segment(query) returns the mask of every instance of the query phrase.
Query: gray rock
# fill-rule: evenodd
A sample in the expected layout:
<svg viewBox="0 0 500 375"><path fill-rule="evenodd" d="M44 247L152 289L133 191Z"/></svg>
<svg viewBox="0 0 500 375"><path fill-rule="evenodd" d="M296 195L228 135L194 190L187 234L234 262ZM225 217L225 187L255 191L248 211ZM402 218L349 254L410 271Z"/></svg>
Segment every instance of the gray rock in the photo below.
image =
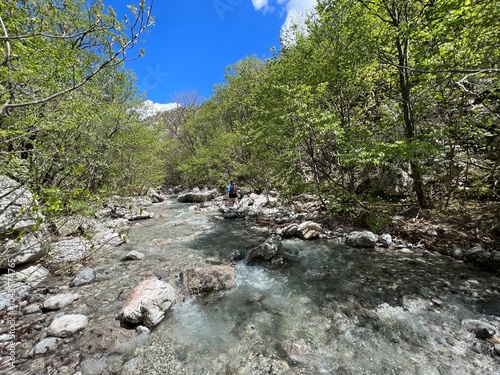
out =
<svg viewBox="0 0 500 375"><path fill-rule="evenodd" d="M144 220L152 218L154 218L154 213L149 212L141 209L137 209L137 210L131 212L127 214L123 214L123 217L130 221L135 221Z"/></svg>
<svg viewBox="0 0 500 375"><path fill-rule="evenodd" d="M430 228L426 230L425 233L430 236L436 236L438 235L437 231L433 228Z"/></svg>
<svg viewBox="0 0 500 375"><path fill-rule="evenodd" d="M38 209L38 204L31 192L19 183L4 175L0 175L0 247L2 256L0 260L0 269L12 268L14 266L31 263L40 259L46 255L48 237L48 232L44 223L45 218Z"/></svg>
<svg viewBox="0 0 500 375"><path fill-rule="evenodd" d="M250 209L258 211L262 209L270 204L273 204L277 202L277 198L269 194L264 194L246 193L240 202L240 206L242 210L246 211Z"/></svg>
<svg viewBox="0 0 500 375"><path fill-rule="evenodd" d="M5 334L0 334L0 343L3 343L13 341L15 340L15 336L12 334L7 333Z"/></svg>
<svg viewBox="0 0 500 375"><path fill-rule="evenodd" d="M234 265L222 265L218 266L214 266L202 268L198 268L190 269L182 273L182 281L188 294L195 294L206 293L230 289L235 286L235 270Z"/></svg>
<svg viewBox="0 0 500 375"><path fill-rule="evenodd" d="M282 230L280 234L281 234L283 238L292 238L298 235L298 224L290 224Z"/></svg>
<svg viewBox="0 0 500 375"><path fill-rule="evenodd" d="M26 306L22 309L22 313L25 315L31 314L38 313L42 312L42 310L39 303L33 303Z"/></svg>
<svg viewBox="0 0 500 375"><path fill-rule="evenodd" d="M459 245L453 244L452 247L452 257L455 259L462 259L463 257L463 249L458 246Z"/></svg>
<svg viewBox="0 0 500 375"><path fill-rule="evenodd" d="M205 191L194 191L182 194L180 194L177 198L179 202L190 203L198 203L207 201L211 200L215 197L217 192L214 190L207 191L209 190Z"/></svg>
<svg viewBox="0 0 500 375"><path fill-rule="evenodd" d="M8 263L5 259L11 259L16 266L24 264L36 262L45 256L47 252L47 243L48 234L43 230L40 231L26 234L22 236L20 240L16 239L8 239L3 245L2 258L3 262L0 264L0 268L8 268Z"/></svg>
<svg viewBox="0 0 500 375"><path fill-rule="evenodd" d="M39 222L44 220L43 215L35 209L38 205L31 192L19 183L4 175L0 175L0 233L6 233L10 231L17 232L31 232L37 224Z"/></svg>
<svg viewBox="0 0 500 375"><path fill-rule="evenodd" d="M118 231L114 228L105 228L99 230L93 235L92 239L96 244L109 246L112 247L117 247L127 242L127 236L126 232Z"/></svg>
<svg viewBox="0 0 500 375"><path fill-rule="evenodd" d="M51 244L52 249L52 253L48 260L48 262L52 264L65 263L71 263L78 262L82 260L89 255L92 248L92 243L86 239L82 237L72 237L68 238L63 238L58 241Z"/></svg>
<svg viewBox="0 0 500 375"><path fill-rule="evenodd" d="M153 273L157 278L161 280L163 279L167 279L169 276L169 271L165 269L156 269L158 270L154 270Z"/></svg>
<svg viewBox="0 0 500 375"><path fill-rule="evenodd" d="M41 341L30 351L29 356L34 357L32 356L40 355L55 351L60 343L63 341L61 338L55 337L48 337L46 338L45 338Z"/></svg>
<svg viewBox="0 0 500 375"><path fill-rule="evenodd" d="M165 198L162 194L159 193L155 190L151 188L150 188L146 194L147 194L147 196L151 198L154 203L164 202Z"/></svg>
<svg viewBox="0 0 500 375"><path fill-rule="evenodd" d="M480 246L475 246L465 251L465 255L470 257L471 256L476 255L480 255L484 253L485 251L485 249Z"/></svg>
<svg viewBox="0 0 500 375"><path fill-rule="evenodd" d="M139 335L144 333L149 334L151 332L149 328L148 328L144 326L140 325L135 328L136 331Z"/></svg>
<svg viewBox="0 0 500 375"><path fill-rule="evenodd" d="M44 281L49 274L49 271L45 268L39 265L30 265L17 268L14 273L6 274L0 276L0 285L2 288L8 284L10 285L10 289L14 290L17 294L21 294L21 290L28 289L37 285ZM3 300L1 297L0 301Z"/></svg>
<svg viewBox="0 0 500 375"><path fill-rule="evenodd" d="M391 235L389 234L383 234L378 237L378 241L381 245L385 247L389 247L392 244L393 240Z"/></svg>
<svg viewBox="0 0 500 375"><path fill-rule="evenodd" d="M91 283L95 281L96 277L95 271L91 268L86 267L79 272L71 283L70 285L76 287L86 285Z"/></svg>
<svg viewBox="0 0 500 375"><path fill-rule="evenodd" d="M281 240L279 236L272 235L263 243L251 249L247 255L247 263L251 264L260 261L265 260L263 261L268 261L274 257L280 250L282 245Z"/></svg>
<svg viewBox="0 0 500 375"><path fill-rule="evenodd" d="M299 238L300 238L304 240L309 240L313 239L318 238L321 232L322 232L322 228L320 224L311 221L307 221L299 225L297 229Z"/></svg>
<svg viewBox="0 0 500 375"><path fill-rule="evenodd" d="M10 302L10 295L8 294L0 294L0 311L3 310L9 306Z"/></svg>
<svg viewBox="0 0 500 375"><path fill-rule="evenodd" d="M77 296L73 294L69 293L62 293L64 294L59 294L48 298L48 299L44 301L43 307L48 310L57 310L65 307L71 304L75 300Z"/></svg>
<svg viewBox="0 0 500 375"><path fill-rule="evenodd" d="M166 311L172 307L176 300L176 294L174 288L170 285L156 278L143 281L132 290L125 301L121 311L118 316L123 322L136 324L141 322L149 328L154 327L164 319Z"/></svg>
<svg viewBox="0 0 500 375"><path fill-rule="evenodd" d="M347 235L346 241L346 245L358 248L373 248L376 244L378 239L376 235L370 231L355 231Z"/></svg>
<svg viewBox="0 0 500 375"><path fill-rule="evenodd" d="M73 336L76 333L86 328L88 324L88 318L84 315L77 315L65 315L55 318L49 326L47 331L50 336L60 337L64 338Z"/></svg>
<svg viewBox="0 0 500 375"><path fill-rule="evenodd" d="M57 234L64 237L69 236L73 236L80 235L85 232L93 231L96 225L96 220L92 219L82 216L72 216L68 217L53 218L53 220Z"/></svg>
<svg viewBox="0 0 500 375"><path fill-rule="evenodd" d="M496 355L500 356L500 344L496 344L495 343L494 348L493 350Z"/></svg>
<svg viewBox="0 0 500 375"><path fill-rule="evenodd" d="M145 256L144 254L138 251L134 250L133 250L129 252L121 259L125 261L130 261L139 260L143 259Z"/></svg>

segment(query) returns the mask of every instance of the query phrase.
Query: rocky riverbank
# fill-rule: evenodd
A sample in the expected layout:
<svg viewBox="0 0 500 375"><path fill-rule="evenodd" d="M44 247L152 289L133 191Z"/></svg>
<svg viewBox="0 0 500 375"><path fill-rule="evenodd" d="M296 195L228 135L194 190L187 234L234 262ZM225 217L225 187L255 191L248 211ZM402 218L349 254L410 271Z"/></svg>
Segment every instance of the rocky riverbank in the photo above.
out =
<svg viewBox="0 0 500 375"><path fill-rule="evenodd" d="M287 267L298 258L293 252L282 250L282 240L312 241L318 239L349 246L364 252L391 252L432 258L438 256L427 249L423 241L411 243L389 233L376 234L368 231L328 226L320 204L313 199L296 202L293 206L283 207L279 203L277 194L262 195L248 194L243 197L238 208L228 208L225 198L212 191L193 191L169 196L155 192L146 197L115 198L106 202L95 218L68 218L55 224L57 229L36 251L45 253L35 258L22 257L34 247L10 247L12 261L0 279L4 292L0 297L0 305L4 318L0 333L1 367L8 374L77 374L134 374L137 360L134 353L147 347L153 330L167 317L172 307L194 296L229 290L235 286L235 262L245 260L247 264L259 264L271 269ZM174 246L178 242L191 241L216 227L218 220L237 221L255 237L222 257L206 257L188 246L166 256L155 249ZM496 325L477 320L467 323L467 331L471 333L470 349L482 354L485 367L500 351ZM130 230L148 231L148 221L156 218L172 236L164 238L153 231L146 244L129 242ZM303 369L292 370L286 361L256 356L253 361L264 371L274 366L274 373L305 374ZM189 209L195 216L209 215L210 221L188 221L168 211L173 202L190 202ZM475 256L495 261L497 254L477 247L462 251L462 259L467 261ZM498 278L492 276L490 290L469 286L473 293L485 295L492 301L498 293ZM35 230L38 215L24 217L23 231ZM293 342L282 346L289 356L300 349ZM435 297L433 305L439 307L444 303ZM449 262L462 262L456 254ZM11 212L11 218L19 217L19 213ZM500 307L490 306L491 312ZM179 368L175 373L185 373Z"/></svg>

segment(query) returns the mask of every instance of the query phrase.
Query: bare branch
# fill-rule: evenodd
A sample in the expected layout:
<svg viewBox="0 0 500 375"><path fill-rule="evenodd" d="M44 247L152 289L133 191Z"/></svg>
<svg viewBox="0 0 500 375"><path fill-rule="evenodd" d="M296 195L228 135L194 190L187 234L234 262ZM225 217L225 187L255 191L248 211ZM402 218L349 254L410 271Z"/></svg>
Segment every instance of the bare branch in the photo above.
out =
<svg viewBox="0 0 500 375"><path fill-rule="evenodd" d="M152 17L153 0L151 0L151 3L147 10L141 6L141 11L137 13L133 24L127 23L131 34L126 43L122 45L117 51L112 52L112 43L108 44L110 56L105 61L100 64L79 82L75 83L70 87L39 99L26 102L17 103L13 103L12 98L12 82L10 65L9 63L12 58L10 50L9 40L31 37L38 35L49 38L69 39L77 37L81 39L86 35L98 29L95 25L88 29L70 36L66 35L59 35L59 36L41 33L14 37L9 36L1 18L0 19L4 32L3 36L0 40L6 41L8 48L7 62L9 74L8 81L9 85L10 97L0 108L0 116L5 113L8 109L32 106L44 104L56 98L76 90L84 85L99 73L109 67L116 66L125 61L131 59L126 57L126 50L134 46L142 33L151 25ZM102 27L103 30L112 30L114 25L106 28Z"/></svg>

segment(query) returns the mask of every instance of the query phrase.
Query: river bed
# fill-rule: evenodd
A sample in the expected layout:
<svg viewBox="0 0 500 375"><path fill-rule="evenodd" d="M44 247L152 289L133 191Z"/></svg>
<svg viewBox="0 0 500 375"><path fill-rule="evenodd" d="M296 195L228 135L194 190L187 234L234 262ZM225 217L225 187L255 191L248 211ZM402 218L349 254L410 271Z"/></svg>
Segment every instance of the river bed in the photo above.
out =
<svg viewBox="0 0 500 375"><path fill-rule="evenodd" d="M293 239L282 241L283 249L296 257L293 266L277 270L269 270L260 266L248 266L242 261L236 264L236 288L205 298L194 298L174 306L168 317L152 334L150 343L139 351L133 362L136 373L223 374L472 374L498 374L500 361L491 355L477 353L471 349L478 341L470 330L471 324L480 321L499 327L500 299L498 278L445 257L425 252L401 253L391 250L354 249L325 240L305 241ZM172 220L160 221L150 228L157 238L161 232L168 243L161 251L168 253L178 252L198 265L208 261L225 260L237 248L250 248L263 239L247 231L242 220L216 220L212 214L195 214L180 207ZM133 234L129 246L134 247L134 241L145 243L149 240L144 230Z"/></svg>
<svg viewBox="0 0 500 375"><path fill-rule="evenodd" d="M82 374L242 374L363 374L454 375L469 374L500 375L500 358L494 354L492 345L475 337L473 330L480 323L500 330L500 299L499 278L449 258L424 251L402 252L391 249L355 249L324 239L308 241L289 239L282 241L283 250L295 259L290 267L275 269L247 265L243 260L236 263L236 287L204 297L191 297L174 305L165 318L153 331L136 334L136 330L122 328L116 317L128 293L141 281L155 275L174 285L179 273L186 269L230 262L234 250L248 250L265 240L266 236L249 230L242 219L223 220L218 212L201 212L193 205L168 202L152 206L156 218L140 222L132 228L126 244L97 253L92 266L98 275L96 283L78 288L82 296L72 312L89 316L89 326L80 336L68 339L58 352L23 365L27 374L56 367L55 362L74 357L74 369ZM146 254L143 260L125 262L119 260L132 249ZM105 342L96 337L103 329L116 332L114 339Z"/></svg>

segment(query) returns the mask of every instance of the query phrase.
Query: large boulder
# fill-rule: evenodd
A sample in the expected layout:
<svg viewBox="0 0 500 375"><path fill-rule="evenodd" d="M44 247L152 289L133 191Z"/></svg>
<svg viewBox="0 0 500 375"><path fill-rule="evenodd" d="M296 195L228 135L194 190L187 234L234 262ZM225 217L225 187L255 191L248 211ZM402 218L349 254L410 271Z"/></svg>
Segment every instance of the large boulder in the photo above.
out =
<svg viewBox="0 0 500 375"><path fill-rule="evenodd" d="M410 175L409 166L405 164L403 165L379 166L375 168L369 168L364 171L362 178L363 182L357 187L357 192L369 192L373 194L382 194L383 196L394 197L404 197L409 195L412 191L413 181Z"/></svg>
<svg viewBox="0 0 500 375"><path fill-rule="evenodd" d="M276 235L271 235L266 241L251 249L248 253L246 259L248 264L253 264L258 263L264 261L269 261L278 254L280 250L282 245L281 241L281 237Z"/></svg>
<svg viewBox="0 0 500 375"><path fill-rule="evenodd" d="M176 300L176 293L173 287L165 282L155 278L146 280L142 282L133 289L126 299L118 318L125 323L137 324L141 323L150 328L154 327L164 319L166 313L174 304Z"/></svg>
<svg viewBox="0 0 500 375"><path fill-rule="evenodd" d="M89 256L93 247L91 242L82 237L71 237L67 238L62 238L55 242L51 242L51 250L49 254L47 262L50 264L73 263L79 262Z"/></svg>
<svg viewBox="0 0 500 375"><path fill-rule="evenodd" d="M44 217L38 209L38 203L34 198L31 192L21 184L6 176L0 175L0 245L2 249L2 253L0 259L0 268L3 269L27 263L35 262L44 256L46 252L45 242L48 237L48 233L45 226L43 225Z"/></svg>
<svg viewBox="0 0 500 375"><path fill-rule="evenodd" d="M311 221L307 221L299 225L297 229L298 234L299 238L303 239L304 240L309 240L314 239L319 237L321 232L322 232L322 228L320 224Z"/></svg>
<svg viewBox="0 0 500 375"><path fill-rule="evenodd" d="M31 192L21 184L13 180L6 176L0 175L0 233L4 234L11 231L18 232L23 232L32 231L39 221L43 221L43 217L40 212L35 209L38 205Z"/></svg>
<svg viewBox="0 0 500 375"><path fill-rule="evenodd" d="M346 239L346 245L358 248L371 248L375 247L377 242L378 238L375 234L370 231L354 231L349 234Z"/></svg>
<svg viewBox="0 0 500 375"><path fill-rule="evenodd" d="M230 289L235 286L235 269L234 265L220 265L218 266L214 266L202 268L195 268L184 271L181 275L183 286L187 293L191 295L196 294L213 292Z"/></svg>
<svg viewBox="0 0 500 375"><path fill-rule="evenodd" d="M1 261L0 268L6 268L36 262L45 256L47 252L48 244L47 245L48 233L44 229L37 232L26 233L18 238L8 238L2 241L1 245L3 249L1 256Z"/></svg>
<svg viewBox="0 0 500 375"><path fill-rule="evenodd" d="M181 194L177 197L178 202L189 203L198 203L213 200L217 194L218 193L214 190L204 190L202 191L197 189L190 192L185 193Z"/></svg>
<svg viewBox="0 0 500 375"><path fill-rule="evenodd" d="M240 200L240 205L243 209L247 208L251 208L255 210L261 209L267 205L274 204L278 201L276 197L269 194L261 194L251 193L246 195Z"/></svg>

